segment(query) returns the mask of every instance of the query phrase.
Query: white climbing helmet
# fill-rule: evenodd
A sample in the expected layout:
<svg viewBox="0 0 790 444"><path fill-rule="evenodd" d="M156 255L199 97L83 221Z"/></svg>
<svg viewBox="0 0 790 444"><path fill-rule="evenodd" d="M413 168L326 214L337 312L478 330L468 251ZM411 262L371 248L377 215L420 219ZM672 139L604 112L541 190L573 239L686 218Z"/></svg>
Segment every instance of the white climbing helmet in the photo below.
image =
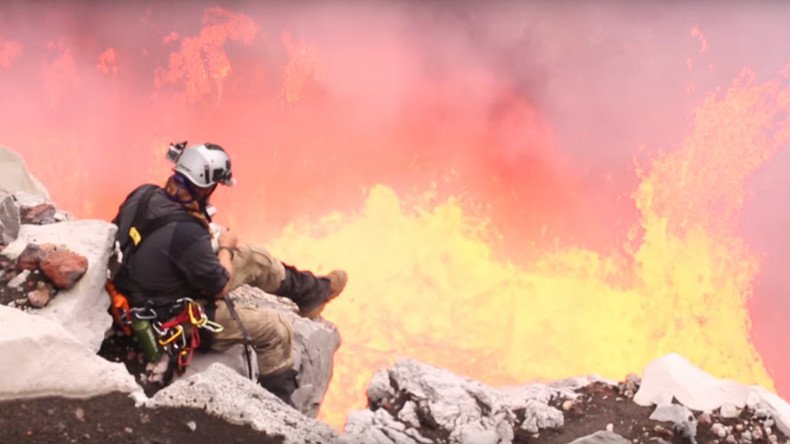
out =
<svg viewBox="0 0 790 444"><path fill-rule="evenodd" d="M174 170L183 175L196 186L205 188L210 187L218 183L231 187L235 182L232 176L230 160L223 148L218 145L207 143L188 147L184 147L185 144L171 145L171 149L179 151Z"/></svg>

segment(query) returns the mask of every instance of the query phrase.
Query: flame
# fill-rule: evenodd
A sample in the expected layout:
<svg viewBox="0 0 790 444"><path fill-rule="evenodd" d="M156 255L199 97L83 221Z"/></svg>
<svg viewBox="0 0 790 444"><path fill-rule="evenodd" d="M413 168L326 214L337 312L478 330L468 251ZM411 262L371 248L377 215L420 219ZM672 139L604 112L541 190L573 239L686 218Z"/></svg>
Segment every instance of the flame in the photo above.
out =
<svg viewBox="0 0 790 444"><path fill-rule="evenodd" d="M170 54L168 69L158 68L156 75L156 85L160 87L170 84L183 84L185 97L192 102L196 102L206 95L216 91L218 100L221 96L223 83L230 73L232 68L224 48L225 42L229 40L234 42L249 43L258 32L258 27L248 15L234 13L219 7L215 7L206 10L203 17L204 26L196 37L186 37L182 39L179 51ZM177 33L171 33L163 38L164 44L178 39Z"/></svg>
<svg viewBox="0 0 790 444"><path fill-rule="evenodd" d="M427 194L421 206L406 209L395 192L382 184L370 189L364 209L358 214L333 214L318 224L291 224L271 247L292 262L314 266L337 264L347 268L351 279L345 293L323 312L340 328L344 342L336 357L333 380L321 412L323 419L340 428L348 410L364 408L364 388L375 370L392 364L397 357L410 356L495 385L595 373L617 379L668 352L678 352L715 375L770 387L774 385L749 337L750 320L745 308L760 262L736 234L738 213L743 204L746 181L788 138L788 92L777 82L756 84L751 73L745 72L722 97L709 95L695 112L692 132L680 149L658 155L641 175L641 182L633 197L641 219L632 229L628 255L608 254L576 247L547 251L530 266L519 266L495 256L483 234L490 229L485 222L470 218L455 199L432 205Z"/></svg>

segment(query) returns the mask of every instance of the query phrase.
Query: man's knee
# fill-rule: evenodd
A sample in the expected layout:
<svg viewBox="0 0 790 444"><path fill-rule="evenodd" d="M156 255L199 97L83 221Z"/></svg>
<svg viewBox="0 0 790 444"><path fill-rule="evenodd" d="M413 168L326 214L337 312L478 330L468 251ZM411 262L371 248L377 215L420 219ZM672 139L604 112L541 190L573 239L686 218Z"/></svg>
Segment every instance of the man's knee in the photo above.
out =
<svg viewBox="0 0 790 444"><path fill-rule="evenodd" d="M276 259L264 248L254 245L245 245L235 254L233 262L233 276L231 284L231 288L235 288L244 284L255 286L269 293L276 291L285 278L285 269L282 263Z"/></svg>

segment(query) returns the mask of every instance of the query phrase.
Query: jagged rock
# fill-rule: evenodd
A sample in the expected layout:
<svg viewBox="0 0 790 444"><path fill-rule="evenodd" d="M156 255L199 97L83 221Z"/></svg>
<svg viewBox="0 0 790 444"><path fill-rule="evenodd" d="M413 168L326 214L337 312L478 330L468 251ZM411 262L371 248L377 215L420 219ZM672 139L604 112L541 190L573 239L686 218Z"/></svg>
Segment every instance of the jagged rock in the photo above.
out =
<svg viewBox="0 0 790 444"><path fill-rule="evenodd" d="M728 403L721 406L720 413L721 417L727 419L736 418L741 414L742 409L738 407Z"/></svg>
<svg viewBox="0 0 790 444"><path fill-rule="evenodd" d="M615 433L610 431L599 431L592 434L576 439L569 444L630 444L630 441Z"/></svg>
<svg viewBox="0 0 790 444"><path fill-rule="evenodd" d="M53 283L55 287L61 290L67 290L74 286L85 273L88 267L88 262L85 257L70 251L60 250L55 250L45 254L40 263L40 268L43 274Z"/></svg>
<svg viewBox="0 0 790 444"><path fill-rule="evenodd" d="M240 303L277 308L292 322L294 333L294 342L293 346L294 366L298 373L297 378L299 386L291 398L298 410L310 417L316 417L321 403L325 394L332 374L334 354L340 344L340 336L335 326L324 319L312 320L297 315L298 308L289 300L270 295L257 288L246 286L242 286L234 291L231 296ZM246 375L246 363L244 373Z"/></svg>
<svg viewBox="0 0 790 444"><path fill-rule="evenodd" d="M0 243L7 244L15 240L18 234L21 222L20 219L19 210L12 194L4 190L0 190Z"/></svg>
<svg viewBox="0 0 790 444"><path fill-rule="evenodd" d="M30 207L22 207L20 219L22 224L30 224L41 225L54 223L56 222L55 215L57 210L55 206L49 203L43 203Z"/></svg>
<svg viewBox="0 0 790 444"><path fill-rule="evenodd" d="M156 394L146 403L146 407L190 407L202 409L211 414L237 424L248 424L257 430L284 437L286 443L328 443L337 441L337 434L327 425L302 415L257 384L241 376L222 364L212 364L206 371L176 381Z"/></svg>
<svg viewBox="0 0 790 444"><path fill-rule="evenodd" d="M84 342L94 352L98 350L106 332L111 324L111 318L107 313L109 298L104 288L107 276L106 266L117 227L109 222L94 220L77 220L45 225L22 225L17 239L6 247L1 253L15 259L29 243L43 244L48 243L63 245L69 250L86 257L88 261L88 270L75 286L68 290L62 291L44 308L37 310L37 314L50 318L59 322L77 339Z"/></svg>
<svg viewBox="0 0 790 444"><path fill-rule="evenodd" d="M212 364L219 363L224 365L233 370L241 376L249 378L248 366L243 345L237 344L222 352L216 351L211 351L195 353L191 362L187 368L182 378L207 370ZM258 370L256 355L255 351L250 346L250 364L252 368L253 375L253 379L257 380Z"/></svg>
<svg viewBox="0 0 790 444"><path fill-rule="evenodd" d="M558 428L564 426L564 417L562 412L537 400L528 400L526 403L525 414L525 418L521 424L521 428L530 433L538 433L541 429L552 428Z"/></svg>
<svg viewBox="0 0 790 444"><path fill-rule="evenodd" d="M370 410L351 413L340 442L347 443L389 442L398 443L438 442L459 443L476 442L505 443L514 440L516 427L536 433L543 429L561 426L564 419L561 411L548 405L550 399L560 394L568 399L577 396L572 390L583 384L582 379L563 381L555 386L537 384L501 389L492 388L473 380L455 375L448 371L406 359L397 361L394 367L375 373L367 389Z"/></svg>
<svg viewBox="0 0 790 444"><path fill-rule="evenodd" d="M686 422L694 419L693 413L685 406L676 404L672 404L668 405L658 405L649 418L654 421L678 423Z"/></svg>
<svg viewBox="0 0 790 444"><path fill-rule="evenodd" d="M654 404L658 405L674 398L692 410L711 411L727 404L741 408L746 405L755 408L759 406L771 414L782 432L786 434L790 433L790 405L775 394L759 386L748 386L729 380L721 380L695 367L684 358L676 354L669 354L650 363L645 370L641 386L634 398L634 402L643 406Z"/></svg>
<svg viewBox="0 0 790 444"><path fill-rule="evenodd" d="M0 357L0 376L0 399L37 397L54 395L83 398L114 391L131 392L138 391L139 387L121 364L111 363L99 357L83 343L77 340L57 322L0 305Z"/></svg>
<svg viewBox="0 0 790 444"><path fill-rule="evenodd" d="M3 147L0 147L0 188L16 195L18 199L22 196L37 196L41 198L45 201L49 201L50 197L48 192L41 182L29 173L22 157L18 154Z"/></svg>

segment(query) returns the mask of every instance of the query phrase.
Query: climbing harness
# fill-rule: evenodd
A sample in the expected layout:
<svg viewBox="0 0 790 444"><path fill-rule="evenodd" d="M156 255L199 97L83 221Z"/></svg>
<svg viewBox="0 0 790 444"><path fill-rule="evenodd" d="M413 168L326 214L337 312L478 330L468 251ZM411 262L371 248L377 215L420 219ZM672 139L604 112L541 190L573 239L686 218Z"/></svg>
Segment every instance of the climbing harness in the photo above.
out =
<svg viewBox="0 0 790 444"><path fill-rule="evenodd" d="M201 306L191 299L183 298L177 301L175 307L184 306L182 311L165 322L152 322L152 328L156 334L158 346L165 352L172 356L176 356L177 372L181 375L190 363L195 350L199 347L201 342L199 333L199 329L204 329L213 333L223 332L223 327L219 324L210 320Z"/></svg>

